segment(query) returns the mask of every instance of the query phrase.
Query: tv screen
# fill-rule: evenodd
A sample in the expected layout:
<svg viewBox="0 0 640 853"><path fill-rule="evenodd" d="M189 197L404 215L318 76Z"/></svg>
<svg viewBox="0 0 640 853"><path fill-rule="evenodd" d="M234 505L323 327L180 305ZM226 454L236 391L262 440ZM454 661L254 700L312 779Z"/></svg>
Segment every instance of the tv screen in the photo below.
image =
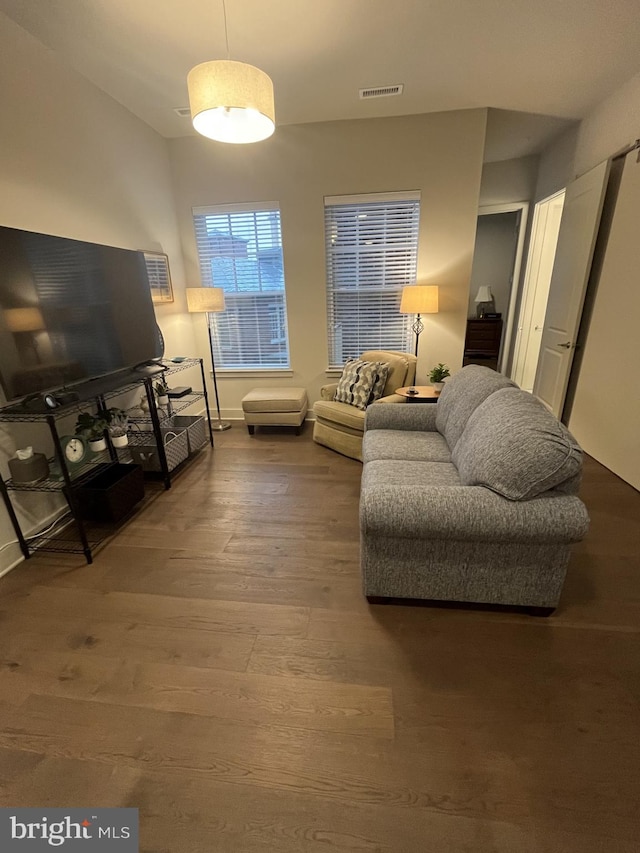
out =
<svg viewBox="0 0 640 853"><path fill-rule="evenodd" d="M60 388L147 362L161 355L158 333L143 252L135 251L0 226L0 380L8 402L33 393Z"/></svg>

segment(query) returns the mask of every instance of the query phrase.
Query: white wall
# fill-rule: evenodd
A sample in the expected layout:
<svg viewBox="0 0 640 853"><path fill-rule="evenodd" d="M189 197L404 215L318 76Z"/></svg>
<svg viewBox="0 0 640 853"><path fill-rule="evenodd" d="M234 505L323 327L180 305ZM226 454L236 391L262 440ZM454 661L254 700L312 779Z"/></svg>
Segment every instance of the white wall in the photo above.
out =
<svg viewBox="0 0 640 853"><path fill-rule="evenodd" d="M441 314L426 316L420 347L419 379L426 381L427 368L444 361L454 370L461 366L482 163L486 110L475 110L407 117L319 123L278 127L273 137L255 146L226 146L193 136L169 141L178 215L189 285L200 284L191 208L208 204L259 201L278 201L281 211L291 358L293 377L269 382L305 386L312 402L319 398L319 388L326 382L327 350L323 196L418 189L422 194L418 268L418 282L440 284ZM227 416L239 416L241 397L261 380L221 376L219 383L222 408ZM204 321L199 326L201 354L208 356Z"/></svg>
<svg viewBox="0 0 640 853"><path fill-rule="evenodd" d="M582 122L579 129L575 153L574 170L576 175L582 175L591 168L622 149L640 137L640 74L637 74L597 106Z"/></svg>
<svg viewBox="0 0 640 853"><path fill-rule="evenodd" d="M571 128L555 138L552 142L540 155L538 172L535 193L535 201L538 202L548 198L565 187L577 177L574 168L575 153L580 126Z"/></svg>
<svg viewBox="0 0 640 853"><path fill-rule="evenodd" d="M638 412L637 403L638 350L636 341L638 324L637 250L633 238L616 247L615 260L608 254L615 241L613 233L604 258L603 270L615 270L601 276L585 343L582 362L575 389L574 402L568 425L576 434L586 452L638 487L637 445L628 453L630 435L637 435ZM636 75L615 91L586 116L577 129L557 139L542 155L536 198L542 198L564 187L570 182L640 137L640 75ZM614 383L625 377L620 393L610 393L598 387L603 365L609 373L612 365L620 365ZM630 209L635 238L640 210L640 199L635 190L633 197L619 201ZM622 452L612 454L606 448L619 443ZM616 417L602 417L601 407L609 407L609 414ZM615 305L615 317L611 316L611 307Z"/></svg>
<svg viewBox="0 0 640 853"><path fill-rule="evenodd" d="M573 128L558 137L542 152L536 190L536 200L541 200L566 187L568 183L633 142L640 137L640 73L629 80L593 109L583 120L577 128Z"/></svg>
<svg viewBox="0 0 640 853"><path fill-rule="evenodd" d="M157 315L170 352L193 355L194 347L191 317L184 313L184 275L173 200L167 144L160 136L109 97L59 61L56 56L0 12L0 107L2 114L0 129L0 224L128 248L158 250L168 253L177 297L175 304L157 307ZM29 527L53 508L43 497L18 493L23 507L22 518ZM6 458L15 454L16 430L3 427L0 436L0 462L6 475ZM3 507L0 511L0 548L15 537ZM0 572L20 555L16 545L0 550ZM20 446L28 439L36 444L41 440L20 428Z"/></svg>
<svg viewBox="0 0 640 853"><path fill-rule="evenodd" d="M538 170L538 155L488 163L484 163L483 167L480 194L480 206L486 206L532 200L535 192Z"/></svg>

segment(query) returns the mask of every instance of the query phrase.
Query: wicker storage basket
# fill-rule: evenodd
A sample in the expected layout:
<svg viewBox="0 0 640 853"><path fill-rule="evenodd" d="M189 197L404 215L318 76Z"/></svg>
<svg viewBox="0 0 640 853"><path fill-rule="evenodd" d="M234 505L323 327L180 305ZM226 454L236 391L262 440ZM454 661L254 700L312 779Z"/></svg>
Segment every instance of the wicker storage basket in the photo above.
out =
<svg viewBox="0 0 640 853"><path fill-rule="evenodd" d="M175 415L168 420L166 426L168 429L181 430L186 430L188 438L188 450L189 454L193 453L202 448L207 441L206 430L206 424L204 416L189 416Z"/></svg>
<svg viewBox="0 0 640 853"><path fill-rule="evenodd" d="M142 467L145 472L158 472L162 471L159 453L153 432L134 434L134 443L130 443L130 450L133 460ZM161 430L167 462L168 470L171 471L187 458L189 454L189 448L187 431L183 429L171 428L163 426Z"/></svg>

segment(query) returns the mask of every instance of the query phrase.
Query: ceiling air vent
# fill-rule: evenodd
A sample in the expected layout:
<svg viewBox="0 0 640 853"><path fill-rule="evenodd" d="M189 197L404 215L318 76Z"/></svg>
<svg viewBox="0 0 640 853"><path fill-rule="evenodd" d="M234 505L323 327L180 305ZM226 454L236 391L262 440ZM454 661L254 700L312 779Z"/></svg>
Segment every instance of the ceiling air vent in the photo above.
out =
<svg viewBox="0 0 640 853"><path fill-rule="evenodd" d="M386 97L400 95L403 93L403 84L396 84L398 85L393 85L367 88L358 90L360 99L364 99Z"/></svg>
<svg viewBox="0 0 640 853"><path fill-rule="evenodd" d="M187 107L183 107L181 108L174 108L174 112L179 116L182 118L189 117L190 117L190 109Z"/></svg>

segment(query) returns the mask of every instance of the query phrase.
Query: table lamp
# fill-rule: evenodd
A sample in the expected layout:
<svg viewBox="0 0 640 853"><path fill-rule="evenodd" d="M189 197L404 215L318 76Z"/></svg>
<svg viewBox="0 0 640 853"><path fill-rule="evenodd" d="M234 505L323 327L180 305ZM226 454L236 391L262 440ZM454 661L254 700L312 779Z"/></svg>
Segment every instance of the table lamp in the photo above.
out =
<svg viewBox="0 0 640 853"><path fill-rule="evenodd" d="M493 306L493 296L489 286L480 286L477 293L474 301L477 303L477 318L479 319L483 318L488 310L492 310Z"/></svg>

